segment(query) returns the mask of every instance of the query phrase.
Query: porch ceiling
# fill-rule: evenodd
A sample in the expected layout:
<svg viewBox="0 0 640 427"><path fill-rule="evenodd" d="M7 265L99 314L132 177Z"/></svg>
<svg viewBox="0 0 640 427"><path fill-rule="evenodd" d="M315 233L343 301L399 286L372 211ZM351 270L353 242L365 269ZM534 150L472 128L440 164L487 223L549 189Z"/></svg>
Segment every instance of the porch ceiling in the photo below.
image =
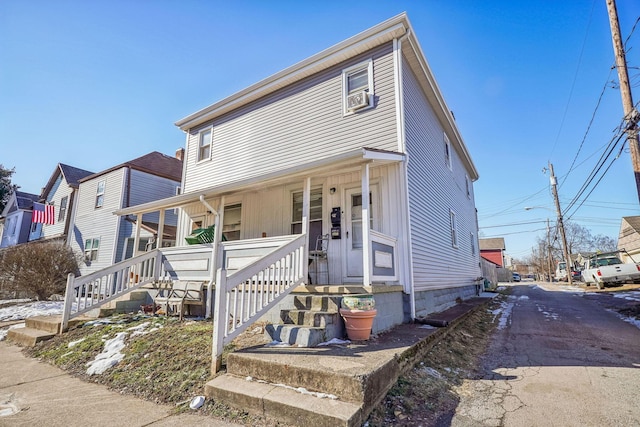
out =
<svg viewBox="0 0 640 427"><path fill-rule="evenodd" d="M120 216L125 215L141 214L166 209L176 208L186 204L198 201L201 195L207 198L222 196L258 187L268 187L291 181L297 178L312 177L321 177L334 174L336 170L343 170L357 167L365 163L371 163L375 165L380 165L405 161L405 155L401 153L365 148L356 150L333 156L317 161L305 163L279 171L248 178L240 181L204 188L199 190L172 197L130 207L114 211L113 213Z"/></svg>

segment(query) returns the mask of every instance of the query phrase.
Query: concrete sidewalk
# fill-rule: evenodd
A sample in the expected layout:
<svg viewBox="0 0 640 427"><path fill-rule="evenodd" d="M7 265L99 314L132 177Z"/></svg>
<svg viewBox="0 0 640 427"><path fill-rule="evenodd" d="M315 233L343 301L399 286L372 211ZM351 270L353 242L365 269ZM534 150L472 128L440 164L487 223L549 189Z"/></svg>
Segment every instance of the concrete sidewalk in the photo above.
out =
<svg viewBox="0 0 640 427"><path fill-rule="evenodd" d="M3 341L0 345L0 426L46 426L51 427L96 426L197 426L230 426L237 425L220 421L214 418L190 414L172 415L173 406L157 404L114 392L101 385L86 382L70 376L60 369L46 363L24 356L21 352L21 348Z"/></svg>

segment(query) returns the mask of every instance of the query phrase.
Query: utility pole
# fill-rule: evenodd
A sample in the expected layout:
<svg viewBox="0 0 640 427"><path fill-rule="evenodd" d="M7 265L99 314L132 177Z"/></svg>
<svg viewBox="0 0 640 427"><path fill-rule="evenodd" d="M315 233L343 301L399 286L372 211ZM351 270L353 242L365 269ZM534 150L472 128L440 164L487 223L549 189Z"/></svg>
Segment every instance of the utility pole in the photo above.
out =
<svg viewBox="0 0 640 427"><path fill-rule="evenodd" d="M547 230L546 228L547 234L547 256L548 266L549 282L553 282L552 275L552 259L551 248L550 233L550 229L549 220L547 217Z"/></svg>
<svg viewBox="0 0 640 427"><path fill-rule="evenodd" d="M618 74L624 114L624 119L627 123L626 129L629 145L639 202L640 200L640 147L638 137L638 128L637 124L640 118L640 115L634 107L630 87L625 54L624 47L622 42L615 0L606 0L612 36L616 67Z"/></svg>
<svg viewBox="0 0 640 427"><path fill-rule="evenodd" d="M558 228L561 235L567 272L568 284L572 285L571 267L572 265L570 255L568 248L561 210L557 190L557 181L554 172L553 165L549 162L550 174L550 182L552 187L552 191L555 203L557 215Z"/></svg>

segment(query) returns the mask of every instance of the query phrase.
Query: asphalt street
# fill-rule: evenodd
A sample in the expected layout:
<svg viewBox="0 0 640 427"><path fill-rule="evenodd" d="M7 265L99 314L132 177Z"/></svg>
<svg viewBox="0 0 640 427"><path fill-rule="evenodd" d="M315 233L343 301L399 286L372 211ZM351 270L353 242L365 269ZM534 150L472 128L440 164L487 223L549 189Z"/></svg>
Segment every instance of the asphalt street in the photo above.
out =
<svg viewBox="0 0 640 427"><path fill-rule="evenodd" d="M568 287L548 284L540 285L530 282L512 285L511 294L503 304L501 314L501 323L483 360L483 376L474 380L466 380L459 391L462 397L450 425L459 426L640 426L640 328L624 321L614 311L607 308L614 298L606 295L592 295L573 291Z"/></svg>

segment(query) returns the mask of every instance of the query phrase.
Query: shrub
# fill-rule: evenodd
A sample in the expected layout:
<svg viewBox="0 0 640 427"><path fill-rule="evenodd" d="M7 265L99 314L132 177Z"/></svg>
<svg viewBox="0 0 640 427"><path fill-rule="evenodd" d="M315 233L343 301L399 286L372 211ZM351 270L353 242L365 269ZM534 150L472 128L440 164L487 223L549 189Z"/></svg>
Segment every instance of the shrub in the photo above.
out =
<svg viewBox="0 0 640 427"><path fill-rule="evenodd" d="M0 280L3 284L4 291L12 291L18 295L23 295L43 300L56 293L63 294L65 291L67 276L70 272L76 274L78 270L78 258L71 249L60 242L34 242L8 248L1 253L0 260Z"/></svg>

